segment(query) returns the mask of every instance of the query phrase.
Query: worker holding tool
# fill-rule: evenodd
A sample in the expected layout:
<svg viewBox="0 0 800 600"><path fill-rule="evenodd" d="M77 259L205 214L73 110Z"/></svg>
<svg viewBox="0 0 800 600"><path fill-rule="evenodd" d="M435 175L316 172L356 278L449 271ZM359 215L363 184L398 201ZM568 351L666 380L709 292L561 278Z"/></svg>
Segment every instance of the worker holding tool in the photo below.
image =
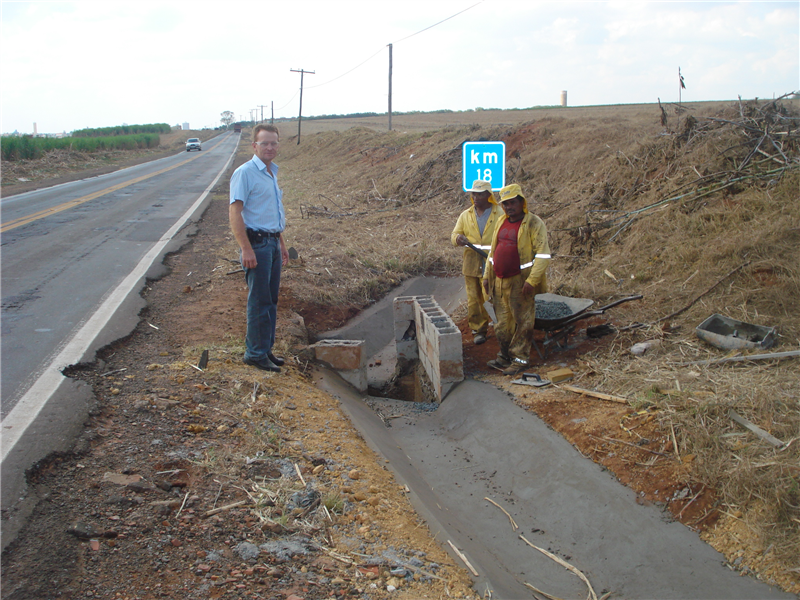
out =
<svg viewBox="0 0 800 600"><path fill-rule="evenodd" d="M490 318L484 306L485 298L481 282L484 266L495 228L503 213L497 204L491 189L491 182L476 179L469 190L472 206L461 213L450 238L454 246L464 246L462 272L465 279L468 307L468 321L473 337L473 344L478 345L483 344L486 340Z"/></svg>
<svg viewBox="0 0 800 600"><path fill-rule="evenodd" d="M535 318L535 295L547 292L546 270L551 257L545 224L540 218L528 211L527 202L518 183L504 186L499 192L500 203L504 213L495 230L483 279L484 290L493 303L496 316L495 331L500 349L497 358L488 362L488 366L501 370L507 375L516 375L528 368L533 337Z"/></svg>

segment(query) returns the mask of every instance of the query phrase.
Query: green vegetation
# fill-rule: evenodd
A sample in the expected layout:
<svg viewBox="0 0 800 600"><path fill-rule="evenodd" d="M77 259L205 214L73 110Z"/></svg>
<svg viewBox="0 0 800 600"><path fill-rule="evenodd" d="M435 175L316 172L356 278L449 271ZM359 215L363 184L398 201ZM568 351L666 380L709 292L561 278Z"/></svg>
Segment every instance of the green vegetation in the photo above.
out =
<svg viewBox="0 0 800 600"><path fill-rule="evenodd" d="M157 147L161 141L158 133L141 133L143 134L120 135L104 137L76 137L58 138L3 136L0 144L2 151L2 159L6 161L29 160L41 158L49 151L57 149L66 149L84 152L92 152L112 150L131 150Z"/></svg>
<svg viewBox="0 0 800 600"><path fill-rule="evenodd" d="M71 137L79 138L94 137L124 136L142 134L155 134L170 133L171 129L170 125L163 123L155 124L133 125L126 125L98 128L90 128L73 131Z"/></svg>
<svg viewBox="0 0 800 600"><path fill-rule="evenodd" d="M344 500L338 493L330 492L324 496L322 500L322 504L332 513L343 514L344 510Z"/></svg>

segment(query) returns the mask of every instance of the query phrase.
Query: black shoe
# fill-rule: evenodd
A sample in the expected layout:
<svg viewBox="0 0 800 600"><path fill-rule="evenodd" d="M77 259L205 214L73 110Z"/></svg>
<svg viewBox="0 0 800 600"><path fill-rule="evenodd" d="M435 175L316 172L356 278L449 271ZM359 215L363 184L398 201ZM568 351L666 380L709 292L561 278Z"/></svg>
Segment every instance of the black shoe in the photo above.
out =
<svg viewBox="0 0 800 600"><path fill-rule="evenodd" d="M253 359L244 358L243 360L244 364L252 366L262 370L274 372L279 372L281 371L280 367L275 364L270 360L268 358L260 361Z"/></svg>
<svg viewBox="0 0 800 600"><path fill-rule="evenodd" d="M281 357L277 357L270 352L268 352L267 355L268 359L275 365L279 367L283 366L285 363L285 359Z"/></svg>

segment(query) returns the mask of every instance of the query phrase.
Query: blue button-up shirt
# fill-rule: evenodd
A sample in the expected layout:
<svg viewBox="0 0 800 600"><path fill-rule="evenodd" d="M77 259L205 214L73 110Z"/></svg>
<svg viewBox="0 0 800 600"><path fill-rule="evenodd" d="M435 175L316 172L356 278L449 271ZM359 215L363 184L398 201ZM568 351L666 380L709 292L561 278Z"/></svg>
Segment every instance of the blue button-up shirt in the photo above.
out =
<svg viewBox="0 0 800 600"><path fill-rule="evenodd" d="M243 202L242 216L246 227L250 229L277 233L285 230L285 212L282 200L282 191L279 187L277 179L278 167L275 163L271 164L272 175L267 169L266 165L261 159L254 155L252 159L236 169L231 178L230 185L230 204L238 200Z"/></svg>

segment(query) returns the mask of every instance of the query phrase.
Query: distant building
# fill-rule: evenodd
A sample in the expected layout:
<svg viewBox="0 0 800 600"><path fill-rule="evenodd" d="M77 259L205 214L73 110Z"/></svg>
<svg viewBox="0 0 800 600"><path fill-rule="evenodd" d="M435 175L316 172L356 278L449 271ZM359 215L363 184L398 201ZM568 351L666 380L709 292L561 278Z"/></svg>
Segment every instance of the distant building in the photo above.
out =
<svg viewBox="0 0 800 600"><path fill-rule="evenodd" d="M182 129L185 130L190 130L190 128L189 123L185 122L182 125Z"/></svg>

